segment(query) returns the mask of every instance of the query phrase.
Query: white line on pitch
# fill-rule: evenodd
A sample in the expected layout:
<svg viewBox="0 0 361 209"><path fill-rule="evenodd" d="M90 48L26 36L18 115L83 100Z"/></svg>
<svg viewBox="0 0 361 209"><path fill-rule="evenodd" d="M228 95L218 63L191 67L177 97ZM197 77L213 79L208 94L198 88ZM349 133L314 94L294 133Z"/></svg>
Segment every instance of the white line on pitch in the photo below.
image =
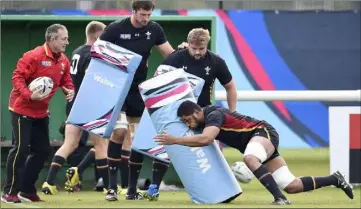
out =
<svg viewBox="0 0 361 209"><path fill-rule="evenodd" d="M5 203L5 204L14 208L40 208L39 206L31 205L20 203L14 203L8 204L10 203Z"/></svg>

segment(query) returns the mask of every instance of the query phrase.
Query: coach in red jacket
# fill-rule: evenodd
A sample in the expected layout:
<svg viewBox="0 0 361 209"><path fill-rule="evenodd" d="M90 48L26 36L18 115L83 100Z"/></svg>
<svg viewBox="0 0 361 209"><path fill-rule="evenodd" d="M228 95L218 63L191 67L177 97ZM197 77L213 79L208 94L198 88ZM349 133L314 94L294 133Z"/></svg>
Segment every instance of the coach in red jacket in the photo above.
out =
<svg viewBox="0 0 361 209"><path fill-rule="evenodd" d="M57 88L61 88L66 96L66 100L72 100L74 95L74 87L70 75L70 64L68 59L63 53L68 43L68 33L65 26L58 24L53 24L47 28L45 35L46 42L45 44L25 53L18 62L12 78L13 88L10 94L9 105L9 109L12 117L11 121L12 125L12 142L13 146L9 153L7 161L7 177L2 197L1 198L3 202L16 203L23 201L41 201L36 192L35 183L42 168L49 154L50 149L49 132L49 113L48 108L50 100L56 92ZM34 93L29 90L28 85L35 79L42 76L46 76L51 78L54 84L53 88L49 95L42 96L38 93Z"/></svg>

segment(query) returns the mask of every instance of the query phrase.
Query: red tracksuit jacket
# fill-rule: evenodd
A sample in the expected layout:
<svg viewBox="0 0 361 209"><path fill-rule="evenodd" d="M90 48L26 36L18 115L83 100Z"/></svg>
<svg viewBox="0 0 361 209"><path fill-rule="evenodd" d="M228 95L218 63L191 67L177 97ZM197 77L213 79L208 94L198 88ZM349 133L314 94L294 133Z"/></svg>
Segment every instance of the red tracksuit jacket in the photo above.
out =
<svg viewBox="0 0 361 209"><path fill-rule="evenodd" d="M53 97L58 87L65 87L69 89L74 89L73 83L70 74L70 63L67 57L62 52L59 58L55 60L51 51L48 45L44 44L43 46L39 46L32 50L25 53L22 58L18 62L12 77L13 88L10 94L9 103L9 110L19 114L34 118L43 118L48 116L48 108L50 99ZM51 78L54 82L54 86L48 97L40 101L34 101L30 99L32 93L27 86L35 79L42 76L46 76Z"/></svg>

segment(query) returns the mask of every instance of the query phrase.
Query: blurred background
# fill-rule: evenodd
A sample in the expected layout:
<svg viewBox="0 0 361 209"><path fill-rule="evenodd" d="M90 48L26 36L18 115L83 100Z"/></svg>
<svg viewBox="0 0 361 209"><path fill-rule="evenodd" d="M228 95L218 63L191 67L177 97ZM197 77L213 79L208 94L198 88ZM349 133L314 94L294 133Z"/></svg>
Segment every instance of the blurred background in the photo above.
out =
<svg viewBox="0 0 361 209"><path fill-rule="evenodd" d="M158 9L174 10L175 9L250 9L273 10L349 10L360 10L360 1L334 0L277 0L279 1L271 0L222 0L224 1L216 0L156 0L156 5ZM2 9L50 9L54 8L63 9L79 9L83 10L92 9L105 9L126 8L130 8L130 0L48 0L2 0L1 5Z"/></svg>

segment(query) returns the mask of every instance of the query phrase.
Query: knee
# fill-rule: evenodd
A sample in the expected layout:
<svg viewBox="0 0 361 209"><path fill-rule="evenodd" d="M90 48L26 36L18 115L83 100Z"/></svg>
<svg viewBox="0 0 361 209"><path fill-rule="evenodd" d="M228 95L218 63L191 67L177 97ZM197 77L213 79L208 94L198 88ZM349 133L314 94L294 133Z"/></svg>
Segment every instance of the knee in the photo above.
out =
<svg viewBox="0 0 361 209"><path fill-rule="evenodd" d="M247 155L245 156L244 156L243 160L246 164L248 167L248 164L251 164L255 161L257 161L256 157L252 155Z"/></svg>
<svg viewBox="0 0 361 209"><path fill-rule="evenodd" d="M30 152L29 146L13 146L10 150L8 156L8 160L10 159L14 159L14 161L15 161L23 163L27 160L26 159Z"/></svg>
<svg viewBox="0 0 361 209"><path fill-rule="evenodd" d="M81 135L81 129L70 124L67 124L65 132L65 138L63 146L70 147L74 149L75 150L78 146L80 141Z"/></svg>
<svg viewBox="0 0 361 209"><path fill-rule="evenodd" d="M30 150L28 145L24 146L13 146L11 149L9 154L12 153L16 155L16 153L20 153L20 155L25 155L29 154L29 152Z"/></svg>
<svg viewBox="0 0 361 209"><path fill-rule="evenodd" d="M252 155L246 155L245 157L244 155L243 161L246 165L252 172L256 170L259 166L260 163L258 158Z"/></svg>
<svg viewBox="0 0 361 209"><path fill-rule="evenodd" d="M244 153L244 161L249 168L249 164L258 163L256 162L261 163L267 159L267 154L265 149L262 144L261 144L257 142L250 142L247 146Z"/></svg>
<svg viewBox="0 0 361 209"><path fill-rule="evenodd" d="M107 149L107 144L108 146L107 140L106 140L102 138L95 138L97 139L93 139L93 143L94 147L98 152L98 150L101 151L106 151Z"/></svg>
<svg viewBox="0 0 361 209"><path fill-rule="evenodd" d="M121 143L123 143L127 133L127 129L121 128L117 129L116 128L113 132L112 137L111 135L111 140L115 142L123 144Z"/></svg>
<svg viewBox="0 0 361 209"><path fill-rule="evenodd" d="M40 157L45 159L49 157L47 156L50 156L51 152L51 146L49 145L50 146L45 146L41 148L39 147L38 147L34 149L32 149L32 154L34 154Z"/></svg>
<svg viewBox="0 0 361 209"><path fill-rule="evenodd" d="M278 186L286 192L290 194L299 192L299 187L300 185L297 178L291 173L288 167L289 166L282 166L272 173L272 175L276 182Z"/></svg>
<svg viewBox="0 0 361 209"><path fill-rule="evenodd" d="M70 152L72 152L76 149L78 148L79 144L79 140L71 140L76 138L65 138L65 140L62 146L64 148Z"/></svg>
<svg viewBox="0 0 361 209"><path fill-rule="evenodd" d="M128 124L127 118L125 114L126 113L121 113L117 121L112 134L111 139L112 141L120 143L124 143L123 142L125 138L129 127L129 122Z"/></svg>
<svg viewBox="0 0 361 209"><path fill-rule="evenodd" d="M129 129L124 140L122 144L123 144L122 148L125 150L130 150L132 145L132 136L130 136L134 134L132 133L130 133Z"/></svg>
<svg viewBox="0 0 361 209"><path fill-rule="evenodd" d="M292 194L299 193L301 189L301 182L299 182L299 179L295 179L295 180L285 187L284 190L286 192L289 194Z"/></svg>

